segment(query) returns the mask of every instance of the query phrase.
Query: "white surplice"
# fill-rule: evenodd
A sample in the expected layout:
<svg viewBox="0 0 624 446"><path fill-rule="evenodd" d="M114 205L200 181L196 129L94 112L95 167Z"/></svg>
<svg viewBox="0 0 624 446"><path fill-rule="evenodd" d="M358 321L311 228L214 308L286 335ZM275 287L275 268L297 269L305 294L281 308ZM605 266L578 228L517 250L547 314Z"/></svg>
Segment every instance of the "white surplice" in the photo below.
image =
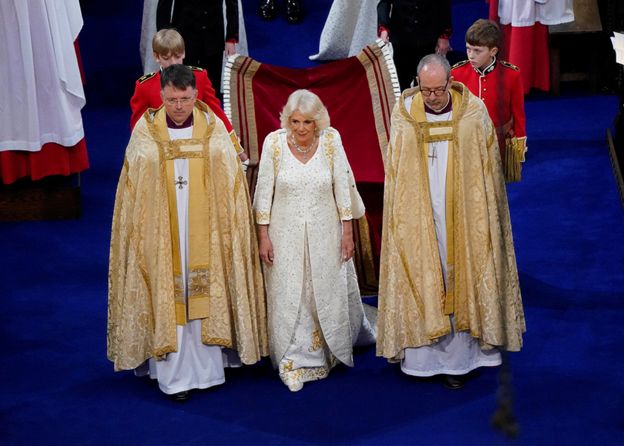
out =
<svg viewBox="0 0 624 446"><path fill-rule="evenodd" d="M0 150L39 151L45 143L54 143L69 147L76 145L84 136L81 109L86 103L78 61L74 45L83 24L79 0L58 1L54 0L1 0L0 8L0 76L9 88L3 88L0 92Z"/></svg>
<svg viewBox="0 0 624 446"><path fill-rule="evenodd" d="M273 265L264 267L267 296L270 351L274 366L279 368L281 378L293 391L304 382L325 377L336 360L353 367L352 349L354 344L374 343L375 332L364 313L352 259L345 263L341 259L342 220L351 220L349 184L349 167L337 132L331 128L321 132L318 150L304 165L290 151L285 130L273 132L265 138L254 202L258 224L267 224L274 253Z"/></svg>
<svg viewBox="0 0 624 446"><path fill-rule="evenodd" d="M485 351L480 348L478 341L471 337L468 332L455 332L452 315L450 315L453 331L434 344L417 348L407 348L401 364L401 370L408 375L425 377L439 374L462 375L481 366L496 366L501 364L500 352L495 349ZM447 277L446 202L446 180L448 156L448 141L440 141L429 144L428 163L429 183L435 228L443 275L446 283ZM450 121L452 117L452 111L438 115L426 113L426 117L428 122ZM408 110L410 109L412 96L405 104Z"/></svg>
<svg viewBox="0 0 624 446"><path fill-rule="evenodd" d="M499 0L498 7L498 12L501 24L510 24L515 27L533 26L537 22L546 25L554 25L572 22L574 19L573 0Z"/></svg>
<svg viewBox="0 0 624 446"><path fill-rule="evenodd" d="M223 349L219 346L209 346L201 343L201 320L193 320L184 325L177 325L177 351L168 354L165 360L159 361L152 358L148 361L150 377L158 380L159 387L165 394L172 394L193 389L203 389L225 383L224 366L241 366L240 361L236 355ZM188 229L189 181L188 159L175 159L174 164L174 178L170 178L176 185L176 196L182 275L186 293L188 293L187 271L188 259ZM168 129L171 140L192 138L193 126L181 129ZM146 371L143 367L137 370L137 375L144 375Z"/></svg>

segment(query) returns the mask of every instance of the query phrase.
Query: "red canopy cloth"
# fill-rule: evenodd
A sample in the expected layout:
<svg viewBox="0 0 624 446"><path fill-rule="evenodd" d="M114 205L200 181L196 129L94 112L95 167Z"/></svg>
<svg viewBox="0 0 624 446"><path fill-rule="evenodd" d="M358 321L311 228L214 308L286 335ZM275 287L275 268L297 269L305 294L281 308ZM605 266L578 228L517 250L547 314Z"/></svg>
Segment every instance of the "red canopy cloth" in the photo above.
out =
<svg viewBox="0 0 624 446"><path fill-rule="evenodd" d="M331 120L331 126L337 129L340 133L348 159L367 209L366 219L360 219L361 255L366 256L371 249L377 259L380 251L382 206L379 201L383 195L384 170L381 152L387 147L390 130L390 116L400 91L390 47L380 40L366 47L356 56L310 68L296 69L263 64L248 57L234 55L227 63L224 78L224 109L250 158L249 176L252 192L255 181L255 168L261 155L262 144L266 135L280 127L279 116L290 94L297 89L307 89L318 95L328 110ZM367 276L366 283L373 286L372 258L370 263L359 264L358 270L361 280L363 275Z"/></svg>
<svg viewBox="0 0 624 446"><path fill-rule="evenodd" d="M318 95L328 110L331 120L331 125L339 131L357 182L384 183L384 173L381 152L388 144L391 110L400 93L393 64L388 46L381 42L366 46L359 55L312 68L296 69L263 64L248 57L239 56L228 62L224 81L224 108L251 160L252 166L258 162L263 141L266 135L280 127L279 115L291 93L298 89L307 89Z"/></svg>

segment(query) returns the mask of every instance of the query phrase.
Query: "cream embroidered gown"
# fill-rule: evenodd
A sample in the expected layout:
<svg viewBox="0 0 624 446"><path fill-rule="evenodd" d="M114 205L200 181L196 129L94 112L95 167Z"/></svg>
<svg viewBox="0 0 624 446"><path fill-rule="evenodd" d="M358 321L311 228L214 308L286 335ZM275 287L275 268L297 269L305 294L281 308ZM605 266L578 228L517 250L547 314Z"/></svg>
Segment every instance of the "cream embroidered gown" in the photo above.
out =
<svg viewBox="0 0 624 446"><path fill-rule="evenodd" d="M341 262L341 220L352 220L351 201L349 190L349 166L337 131L330 128L321 133L317 152L304 164L296 159L287 146L285 129L268 134L264 142L254 203L257 224L267 224L274 252L273 266L264 266L267 295L270 354L274 366L279 368L280 377L291 390L299 390L305 382L325 377L337 361L353 367L352 348L354 344L374 343L375 332L364 313L352 261Z"/></svg>

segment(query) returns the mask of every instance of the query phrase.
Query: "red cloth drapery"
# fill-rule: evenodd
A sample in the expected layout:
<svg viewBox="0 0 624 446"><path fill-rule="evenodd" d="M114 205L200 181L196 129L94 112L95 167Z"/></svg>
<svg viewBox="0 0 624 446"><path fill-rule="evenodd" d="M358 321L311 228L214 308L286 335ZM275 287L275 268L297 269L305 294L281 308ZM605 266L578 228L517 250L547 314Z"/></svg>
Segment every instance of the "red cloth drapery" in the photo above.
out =
<svg viewBox="0 0 624 446"><path fill-rule="evenodd" d="M248 57L239 56L230 66L229 83L226 87L224 106L243 145L248 152L253 165L259 160L262 143L266 135L280 127L279 115L290 94L297 89L308 89L319 96L327 108L331 119L331 125L340 132L347 155L357 182L384 183L382 152L388 143L391 111L399 91L393 81L382 46L370 45L357 56L311 68L295 69L262 64Z"/></svg>

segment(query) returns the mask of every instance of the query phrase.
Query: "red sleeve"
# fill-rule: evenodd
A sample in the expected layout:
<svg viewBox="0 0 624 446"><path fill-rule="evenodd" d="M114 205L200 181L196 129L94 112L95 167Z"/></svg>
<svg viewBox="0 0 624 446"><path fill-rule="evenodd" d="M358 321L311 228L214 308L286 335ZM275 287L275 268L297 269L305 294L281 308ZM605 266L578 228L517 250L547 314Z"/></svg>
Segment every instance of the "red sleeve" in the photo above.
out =
<svg viewBox="0 0 624 446"><path fill-rule="evenodd" d="M449 25L449 27L445 28L443 32L440 34L439 38L448 40L451 38L452 34L452 29Z"/></svg>
<svg viewBox="0 0 624 446"><path fill-rule="evenodd" d="M511 110L514 123L514 136L519 137L526 137L526 120L524 108L524 92L521 73L517 71L513 74L515 75L511 85Z"/></svg>
<svg viewBox="0 0 624 446"><path fill-rule="evenodd" d="M198 98L207 104L217 117L222 120L229 134L233 129L233 128L229 120L222 109L220 102L216 96L215 92L209 79L206 70L195 71L197 82L198 80Z"/></svg>
<svg viewBox="0 0 624 446"><path fill-rule="evenodd" d="M461 82L465 84L461 65L460 67L452 67L451 70L451 75L455 81Z"/></svg>
<svg viewBox="0 0 624 446"><path fill-rule="evenodd" d="M136 81L134 93L130 101L131 113L130 125L130 129L132 130L140 118L142 116L149 106L147 101L147 97L144 93L140 83Z"/></svg>

